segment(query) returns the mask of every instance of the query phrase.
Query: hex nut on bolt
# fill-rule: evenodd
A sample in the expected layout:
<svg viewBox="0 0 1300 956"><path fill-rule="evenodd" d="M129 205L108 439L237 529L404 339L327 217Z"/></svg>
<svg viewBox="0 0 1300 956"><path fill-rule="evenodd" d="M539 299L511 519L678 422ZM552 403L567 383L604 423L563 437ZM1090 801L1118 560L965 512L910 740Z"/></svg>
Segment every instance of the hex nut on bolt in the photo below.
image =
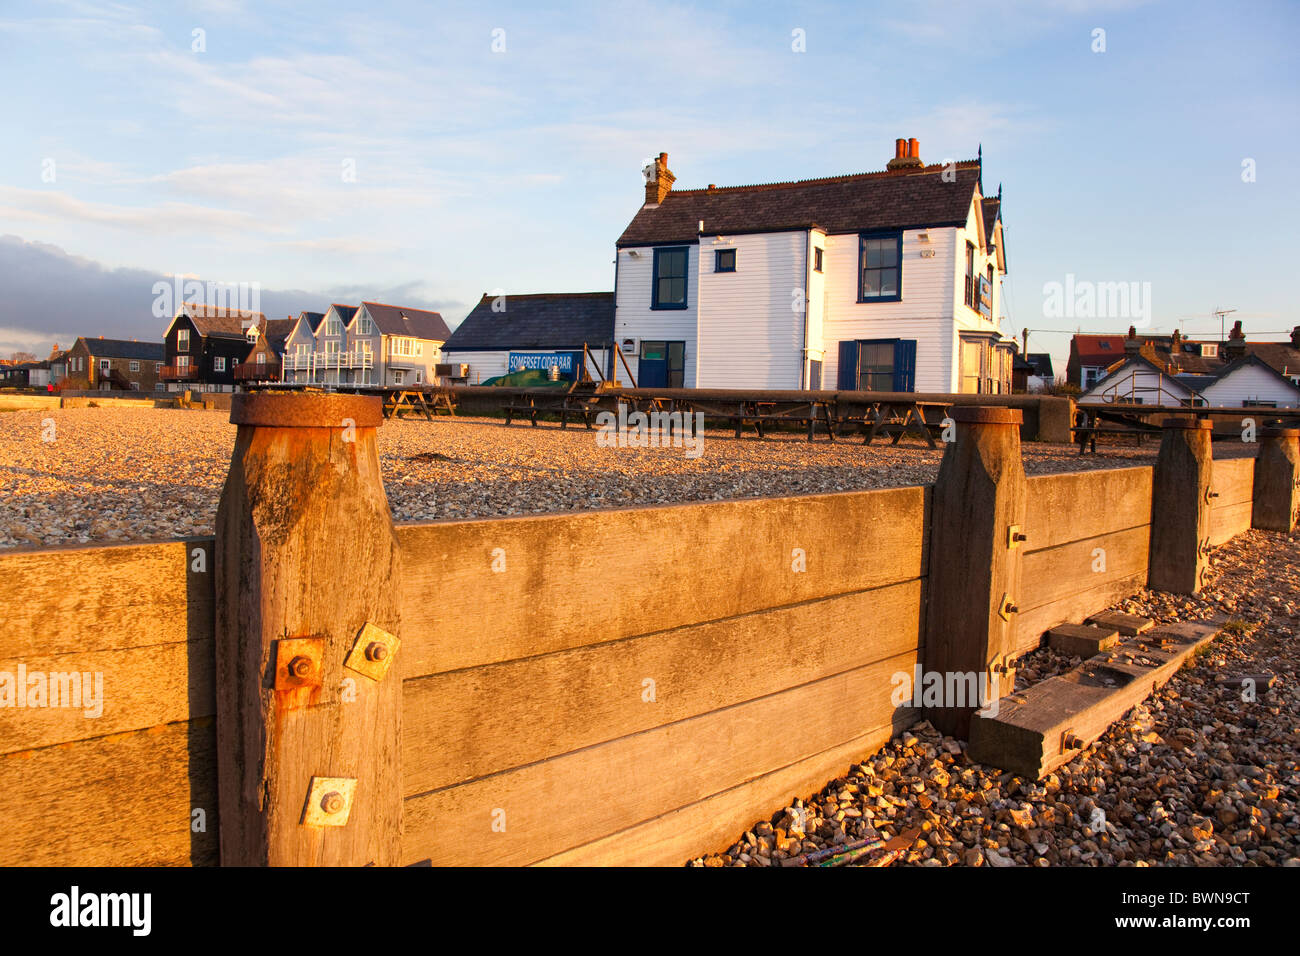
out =
<svg viewBox="0 0 1300 956"><path fill-rule="evenodd" d="M312 662L307 656L296 656L291 659L287 669L289 674L294 677L299 679L303 679L309 676L312 671Z"/></svg>
<svg viewBox="0 0 1300 956"><path fill-rule="evenodd" d="M329 814L336 814L342 811L345 806L345 801L342 795L336 791L331 791L323 796L321 800L321 806L324 811Z"/></svg>
<svg viewBox="0 0 1300 956"><path fill-rule="evenodd" d="M379 642L372 642L366 647L365 656L367 660L379 662L388 657L388 650L387 646Z"/></svg>

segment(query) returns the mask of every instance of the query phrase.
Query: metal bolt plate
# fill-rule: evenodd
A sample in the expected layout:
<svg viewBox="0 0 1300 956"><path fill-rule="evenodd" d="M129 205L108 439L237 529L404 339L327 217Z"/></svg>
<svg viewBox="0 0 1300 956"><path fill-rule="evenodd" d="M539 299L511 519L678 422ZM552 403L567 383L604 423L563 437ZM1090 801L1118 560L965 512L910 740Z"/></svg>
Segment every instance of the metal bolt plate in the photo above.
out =
<svg viewBox="0 0 1300 956"><path fill-rule="evenodd" d="M311 702L313 697L318 696L322 682L322 666L325 644L324 637L282 638L276 642L275 688L279 695L282 706L291 708L303 706Z"/></svg>
<svg viewBox="0 0 1300 956"><path fill-rule="evenodd" d="M1004 593L998 607L998 613L1001 618L1006 621L1010 621L1012 613L1018 612L1018 608L1011 597L1008 593Z"/></svg>
<svg viewBox="0 0 1300 956"><path fill-rule="evenodd" d="M346 667L371 679L377 681L383 678L391 664L401 643L396 636L370 623L366 623L360 632L345 662Z"/></svg>
<svg viewBox="0 0 1300 956"><path fill-rule="evenodd" d="M1009 550L1013 550L1017 548L1019 543L1025 536L1021 534L1021 526L1013 523L1008 530L1008 539L1007 546Z"/></svg>
<svg viewBox="0 0 1300 956"><path fill-rule="evenodd" d="M311 827L344 826L348 821L353 802L357 782L356 778L312 777L302 821L303 825Z"/></svg>

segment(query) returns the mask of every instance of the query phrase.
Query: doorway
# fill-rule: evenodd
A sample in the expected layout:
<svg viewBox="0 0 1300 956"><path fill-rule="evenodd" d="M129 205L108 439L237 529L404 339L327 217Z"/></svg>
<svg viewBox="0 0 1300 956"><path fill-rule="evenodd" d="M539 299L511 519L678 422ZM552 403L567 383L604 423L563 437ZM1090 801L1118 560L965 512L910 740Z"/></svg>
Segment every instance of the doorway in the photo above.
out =
<svg viewBox="0 0 1300 956"><path fill-rule="evenodd" d="M684 383L684 341L650 341L642 340L638 366L638 386L644 388L682 388Z"/></svg>

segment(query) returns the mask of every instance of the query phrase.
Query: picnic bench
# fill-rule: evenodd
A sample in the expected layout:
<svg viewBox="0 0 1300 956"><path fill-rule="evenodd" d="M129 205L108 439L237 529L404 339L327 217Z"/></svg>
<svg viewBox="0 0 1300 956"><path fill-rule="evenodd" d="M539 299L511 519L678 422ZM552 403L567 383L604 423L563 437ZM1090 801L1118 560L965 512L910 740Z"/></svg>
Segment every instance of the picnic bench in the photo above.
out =
<svg viewBox="0 0 1300 956"><path fill-rule="evenodd" d="M444 411L453 418L456 414L454 397L449 389L439 386L429 386L422 388L406 388L386 390L383 396L382 415L384 419L399 417L402 409L412 409L422 414L430 422L439 411Z"/></svg>
<svg viewBox="0 0 1300 956"><path fill-rule="evenodd" d="M949 403L930 401L899 399L890 399L867 403L863 416L843 415L838 420L839 424L859 425L865 432L863 444L870 446L877 436L887 435L891 437L891 445L897 445L903 436L911 432L925 439L931 449L937 449L935 434L942 431L942 421L950 407ZM927 409L932 413L927 420Z"/></svg>
<svg viewBox="0 0 1300 956"><path fill-rule="evenodd" d="M567 424L570 416L581 419L588 430L592 429L592 419L601 411L600 404L602 398L598 382L587 379L575 382L563 393L549 394L530 391L515 396L515 400L507 403L503 407L505 414L505 425L510 426L514 419L527 417L534 428L538 423L537 416L541 413L552 413L560 415L560 429L567 429Z"/></svg>
<svg viewBox="0 0 1300 956"><path fill-rule="evenodd" d="M734 427L734 437L740 439L746 425L753 425L760 440L765 439L765 425L784 423L806 424L808 442L813 441L816 423L824 422L831 442L835 440L832 401L816 398L793 400L765 399L744 399L734 402L673 399L672 404L673 410L680 410L687 414L702 412L706 418L728 422Z"/></svg>

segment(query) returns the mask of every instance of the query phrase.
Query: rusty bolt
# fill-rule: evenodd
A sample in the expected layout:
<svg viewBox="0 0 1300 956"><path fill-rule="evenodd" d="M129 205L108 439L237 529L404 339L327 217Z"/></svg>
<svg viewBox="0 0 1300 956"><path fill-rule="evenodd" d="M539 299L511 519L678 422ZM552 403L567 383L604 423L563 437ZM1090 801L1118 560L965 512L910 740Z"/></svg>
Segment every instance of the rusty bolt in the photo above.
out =
<svg viewBox="0 0 1300 956"><path fill-rule="evenodd" d="M335 814L341 812L345 806L345 801L343 795L337 791L330 791L323 796L321 800L321 807L327 814Z"/></svg>
<svg viewBox="0 0 1300 956"><path fill-rule="evenodd" d="M313 667L311 659L305 656L298 655L292 658L288 666L287 670L290 676L299 679L305 679L311 674Z"/></svg>
<svg viewBox="0 0 1300 956"><path fill-rule="evenodd" d="M1018 613L1019 609L1017 605L1011 602L1007 602L1003 609L1008 613Z"/></svg>
<svg viewBox="0 0 1300 956"><path fill-rule="evenodd" d="M387 646L381 642L372 642L366 647L365 654L366 659L374 662L383 661L387 657L389 652Z"/></svg>
<svg viewBox="0 0 1300 956"><path fill-rule="evenodd" d="M1028 540L1027 534L1020 532L1015 532L1012 536L1013 540L1019 542L1024 542Z"/></svg>
<svg viewBox="0 0 1300 956"><path fill-rule="evenodd" d="M1083 740L1071 731L1066 731L1063 736L1062 745L1062 749L1082 749L1083 745Z"/></svg>

